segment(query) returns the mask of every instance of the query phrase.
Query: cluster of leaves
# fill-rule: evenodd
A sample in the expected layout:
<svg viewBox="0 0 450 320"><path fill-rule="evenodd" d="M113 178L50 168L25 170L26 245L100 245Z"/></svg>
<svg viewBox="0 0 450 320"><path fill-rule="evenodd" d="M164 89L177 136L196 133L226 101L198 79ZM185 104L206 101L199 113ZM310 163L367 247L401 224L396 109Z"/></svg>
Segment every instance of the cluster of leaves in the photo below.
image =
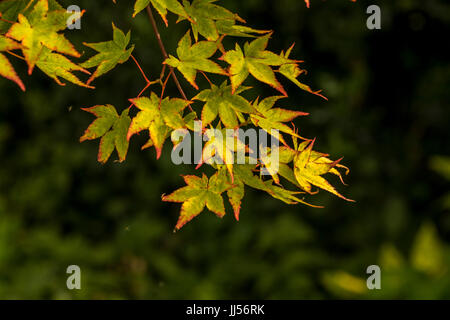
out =
<svg viewBox="0 0 450 320"><path fill-rule="evenodd" d="M65 9L55 0L5 0L0 3L0 52L5 52L26 62L28 66L28 75L32 74L35 66L59 84L64 85L60 78L64 79L77 85L93 89L90 83L96 78L111 70L119 63L124 63L130 57L133 47L127 49L131 34L126 35L113 25L113 41L91 44L84 44L99 52L98 54L81 64L71 60L82 57L73 44L60 32L66 29L69 23L73 23L73 14ZM5 54L0 53L0 75L15 82L25 92L25 86ZM89 79L84 82L73 73L77 71L90 75ZM97 67L93 74L86 69ZM77 18L82 18L82 11ZM15 51L21 52L22 56Z"/></svg>
<svg viewBox="0 0 450 320"><path fill-rule="evenodd" d="M8 0L0 3L0 49L26 61L30 75L35 66L62 85L61 78L83 87L92 88L92 81L132 57L146 80L146 85L137 97L130 99L131 106L118 113L113 105L101 105L83 109L97 117L79 141L100 139L98 162L106 163L115 149L121 162L126 159L130 139L134 134L149 130L149 140L142 148L154 147L159 158L165 142L175 130L195 131L194 120L202 120L202 127L198 133L206 133L208 128L222 131L226 129L259 128L273 135L273 129L282 132L276 137L283 145L277 150L268 148L256 158L256 163L234 165L237 152L242 151L249 158L252 151L237 135L231 145L224 144L219 136L209 135L209 141L205 144L200 165L208 162L217 172L209 178L204 173L201 177L183 176L187 186L161 198L166 201L183 203L176 230L203 211L205 206L221 218L225 215L224 196L225 192L238 220L245 186L261 190L288 204L306 203L303 195L316 193L313 187L320 188L348 201L322 176L330 172L342 179L339 169L349 170L338 161L331 161L327 155L313 150L314 139L302 138L292 123L294 119L307 113L275 107L279 100L288 96L279 78L286 78L301 89L326 99L322 94L297 80L304 72L299 65L301 61L290 58L294 46L277 54L267 49L273 31L254 29L245 25L246 21L234 13L216 4L216 0L139 0L135 1L133 17L146 9L158 38L159 34L152 12L154 7L167 27L169 12L178 16L178 21L187 21L189 28L179 42L176 53L167 55L161 41L164 58L160 78L150 82L132 54L134 46L130 44L130 31L126 34L113 25L113 40L99 43L84 43L98 53L84 62L76 63L67 57L79 58L81 53L59 32L65 29L70 15L54 0ZM279 95L249 100L241 95L252 88L243 85L249 76L273 88ZM25 91L24 85L5 56L0 53L0 74L16 83ZM189 84L200 92L190 99L186 98L175 73L180 73ZM163 97L169 78L175 79L182 98ZM279 152L280 162L279 171L272 170L266 153ZM199 72L210 82L210 88L199 88L195 80ZM226 49L225 38L251 38L243 44L236 40L232 48ZM208 78L207 73L224 77L219 86ZM162 89L145 96L144 92L152 85L160 84ZM74 70L89 74L89 78L84 82L74 75ZM265 179L261 173L264 168L271 174L270 179ZM222 162L207 161L213 155ZM295 191L285 188L287 182ZM19 49L23 56L12 52ZM96 68L92 74L89 68Z"/></svg>

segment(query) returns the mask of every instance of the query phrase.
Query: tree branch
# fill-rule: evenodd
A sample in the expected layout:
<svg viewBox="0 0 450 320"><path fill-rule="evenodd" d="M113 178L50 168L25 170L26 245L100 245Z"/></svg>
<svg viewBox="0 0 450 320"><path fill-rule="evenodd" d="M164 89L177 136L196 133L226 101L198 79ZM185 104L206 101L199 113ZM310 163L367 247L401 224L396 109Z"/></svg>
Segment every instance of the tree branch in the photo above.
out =
<svg viewBox="0 0 450 320"><path fill-rule="evenodd" d="M168 55L161 38L158 28L151 9L150 5L146 7L146 10L148 14L150 20L155 34L160 48L163 55L166 60L168 57ZM173 67L169 66L172 77L180 93L184 100L188 100L182 88L180 83L177 78L173 69Z"/></svg>

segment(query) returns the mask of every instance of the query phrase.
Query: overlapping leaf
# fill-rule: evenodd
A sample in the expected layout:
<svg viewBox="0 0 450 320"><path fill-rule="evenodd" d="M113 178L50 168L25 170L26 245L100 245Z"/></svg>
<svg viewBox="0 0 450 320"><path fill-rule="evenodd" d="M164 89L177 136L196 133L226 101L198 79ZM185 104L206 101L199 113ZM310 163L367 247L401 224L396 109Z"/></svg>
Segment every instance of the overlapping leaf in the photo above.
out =
<svg viewBox="0 0 450 320"><path fill-rule="evenodd" d="M208 59L217 51L217 43L210 41L200 41L191 46L191 38L189 30L179 42L177 50L178 59L171 55L166 59L164 63L178 69L193 87L198 90L198 87L195 81L197 71L203 71L213 73L226 75L227 73L216 63Z"/></svg>
<svg viewBox="0 0 450 320"><path fill-rule="evenodd" d="M127 134L127 138L128 140L135 134L144 130L149 130L150 136L150 142L143 146L143 149L154 145L157 152L157 158L160 157L163 145L170 132L170 129L178 129L187 127L182 116L182 112L190 102L176 98L172 99L166 98L162 101L153 91L150 98L142 97L130 100L140 111L133 119Z"/></svg>
<svg viewBox="0 0 450 320"><path fill-rule="evenodd" d="M98 118L88 127L88 128L80 139L80 142L101 138L98 156L98 161L105 164L115 149L116 149L119 157L119 161L122 162L125 160L127 153L129 144L127 138L127 132L131 122L131 120L128 114L128 109L125 109L120 116L118 114L114 106L110 105L101 105L82 109L93 114Z"/></svg>
<svg viewBox="0 0 450 320"><path fill-rule="evenodd" d="M258 114L251 114L251 120L255 125L260 127L270 134L272 129L278 130L296 137L296 134L292 128L283 123L288 122L293 120L299 116L304 116L308 115L308 113L297 111L278 108L272 108L279 99L284 98L283 96L274 96L266 98L260 102L256 100L253 105L258 112ZM284 143L284 140L280 134L280 138Z"/></svg>
<svg viewBox="0 0 450 320"><path fill-rule="evenodd" d="M25 92L25 87L23 83L15 71L12 65L5 55L0 53L0 75L8 79L13 81ZM0 35L0 51L7 51L21 48L20 44L10 39Z"/></svg>
<svg viewBox="0 0 450 320"><path fill-rule="evenodd" d="M236 44L235 49L229 51L224 54L223 58L230 66L229 71L233 92L243 83L248 76L250 74L258 80L271 86L280 92L285 96L287 96L286 91L276 78L271 66L280 66L287 63L292 63L292 61L267 50L266 50L270 36L270 34L256 39L250 43L246 43L243 52L240 46Z"/></svg>
<svg viewBox="0 0 450 320"><path fill-rule="evenodd" d="M31 74L44 46L51 50L76 57L81 55L64 36L57 32L66 29L67 12L64 10L57 10L49 11L48 0L38 0L30 13L26 16L22 14L18 14L18 22L12 25L7 34L7 36L21 42L23 54L28 64L28 73Z"/></svg>
<svg viewBox="0 0 450 320"><path fill-rule="evenodd" d="M211 41L215 41L219 39L219 31L216 23L223 21L230 21L231 23L235 23L235 21L245 22L242 18L228 10L213 3L218 0L193 0L191 4L188 0L183 0L183 5L187 13L191 19L191 25L194 37L197 43L199 34ZM221 29L229 27L229 25L221 25ZM249 32L249 29L243 32ZM179 19L183 21L183 18Z"/></svg>
<svg viewBox="0 0 450 320"><path fill-rule="evenodd" d="M52 52L49 48L44 47L35 65L46 74L53 79L60 85L66 85L57 78L60 77L77 85L89 88L95 88L84 83L75 76L72 72L75 71L79 71L87 74L91 74L87 70L76 64L72 62L67 58L60 54Z"/></svg>
<svg viewBox="0 0 450 320"><path fill-rule="evenodd" d="M168 22L166 16L168 10L180 16L180 17L189 18L184 8L178 0L137 0L135 3L133 17L135 17L139 12L143 10L151 3L158 12L167 26Z"/></svg>
<svg viewBox="0 0 450 320"><path fill-rule="evenodd" d="M314 207L320 208L319 206L315 206L308 203L296 196L302 192L291 191L278 186L273 185L273 181L271 180L264 181L259 177L254 174L255 165L247 164L241 164L233 167L234 179L235 183L240 181L244 184L249 186L255 189L261 190L266 192L273 197L277 199L282 201L287 204L293 204L302 203L309 206Z"/></svg>
<svg viewBox="0 0 450 320"><path fill-rule="evenodd" d="M134 49L134 45L127 49L130 39L130 31L126 35L112 23L113 31L113 40L104 42L94 43L85 43L83 44L99 52L98 53L80 65L84 68L98 67L87 82L88 85L95 79L115 68L117 64L121 64L125 62L130 58L131 54Z"/></svg>
<svg viewBox="0 0 450 320"><path fill-rule="evenodd" d="M309 193L312 193L312 185L332 193L341 198L348 201L353 201L341 195L326 179L321 176L328 173L338 165L341 160L333 161L328 160L325 154L321 154L313 151L312 148L315 141L311 141L308 146L302 150L297 152L293 160L294 164L294 173L297 181L303 190ZM335 170L333 174L337 174Z"/></svg>
<svg viewBox="0 0 450 320"><path fill-rule="evenodd" d="M243 87L233 94L232 89L225 81L220 87L214 85L209 89L204 90L192 99L206 102L203 107L201 117L203 126L205 127L215 120L219 114L220 119L226 128L236 128L239 124L239 119L244 120L241 113L251 114L256 111L246 99L238 94L247 89Z"/></svg>
<svg viewBox="0 0 450 320"><path fill-rule="evenodd" d="M164 195L162 198L163 201L183 203L180 212L180 216L176 225L175 229L178 230L204 210L205 206L219 217L223 217L225 214L225 209L223 199L221 194L227 190L230 186L227 180L227 175L220 171L219 171L209 179L203 174L202 178L195 176L185 176L183 177L187 185L169 195Z"/></svg>
<svg viewBox="0 0 450 320"><path fill-rule="evenodd" d="M235 162L235 153L241 152L244 156L248 150L248 149L244 143L240 141L235 131L223 129L208 129L204 134L208 139L207 143L204 145L202 153L202 158L197 168L201 166L203 163L214 164L225 164L230 174L233 182L233 165Z"/></svg>

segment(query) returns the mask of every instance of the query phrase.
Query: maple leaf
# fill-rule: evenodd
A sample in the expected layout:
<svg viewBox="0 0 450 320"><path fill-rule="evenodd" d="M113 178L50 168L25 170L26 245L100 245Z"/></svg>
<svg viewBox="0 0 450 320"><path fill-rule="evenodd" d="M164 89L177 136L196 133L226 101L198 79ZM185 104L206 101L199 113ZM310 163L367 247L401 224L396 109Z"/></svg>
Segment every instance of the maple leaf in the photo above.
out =
<svg viewBox="0 0 450 320"><path fill-rule="evenodd" d="M227 82L225 80L220 87L213 85L212 84L211 89L204 90L192 99L206 102L203 107L201 117L203 126L205 127L215 120L219 114L221 120L225 127L230 128L235 128L239 126L238 118L242 119L242 113L254 113L255 109L251 105L246 99L238 94L249 88L247 87L243 87L238 91L233 94L231 86L227 86Z"/></svg>
<svg viewBox="0 0 450 320"><path fill-rule="evenodd" d="M131 120L128 114L128 109L125 109L120 116L118 114L114 106L110 105L100 105L89 108L83 108L81 109L95 115L97 118L87 129L84 134L80 139L80 142L96 139L101 137L98 157L98 161L105 164L114 150L116 149L119 157L119 161L122 162L125 160L127 154L129 143L127 139L127 132L131 122Z"/></svg>
<svg viewBox="0 0 450 320"><path fill-rule="evenodd" d="M228 190L227 189L227 194L230 204L232 205L235 217L236 220L239 221L242 198L243 200L245 193L245 186L241 179L235 179L233 182L232 186L233 187Z"/></svg>
<svg viewBox="0 0 450 320"><path fill-rule="evenodd" d="M264 181L253 173L256 167L255 165L247 164L241 164L233 167L234 178L235 177L234 181L240 181L245 184L255 189L261 190L266 192L273 197L277 199L282 201L287 204L295 204L302 203L309 206L317 208L322 208L322 207L313 205L306 202L296 196L302 192L292 191L273 185L273 180Z"/></svg>
<svg viewBox="0 0 450 320"><path fill-rule="evenodd" d="M248 150L247 146L240 140L236 131L231 131L232 135L226 135L231 132L225 129L215 128L217 129L209 129L203 134L209 139L203 148L201 160L197 166L197 170L203 163L214 164L225 164L230 174L232 182L234 182L233 172L234 156L236 152L241 152L245 155Z"/></svg>
<svg viewBox="0 0 450 320"><path fill-rule="evenodd" d="M169 133L170 129L176 129L185 128L186 126L185 122L181 114L182 112L190 102L185 100L175 98L171 99L167 98L161 101L159 97L154 93L152 91L150 98L142 97L130 100L140 111L132 120L127 135L128 140L135 134L144 130L149 130L151 141L142 147L144 149L154 145L157 152L157 158L159 159L163 145Z"/></svg>
<svg viewBox="0 0 450 320"><path fill-rule="evenodd" d="M8 79L13 81L25 92L25 87L23 83L15 71L9 60L4 55L0 53L0 75ZM20 44L10 39L0 35L0 51L7 51L21 48Z"/></svg>
<svg viewBox="0 0 450 320"><path fill-rule="evenodd" d="M38 0L34 6L32 11L26 16L22 14L18 14L18 22L12 25L6 36L22 42L22 48L23 54L28 64L28 73L31 74L44 46L51 50L76 57L80 57L80 55L69 41L64 36L57 32L66 29L66 19L68 15L65 10L59 10L49 11L48 0Z"/></svg>
<svg viewBox="0 0 450 320"><path fill-rule="evenodd" d="M190 31L188 31L179 42L178 45L177 52L178 58L171 55L166 59L164 63L178 69L192 86L198 90L198 86L195 82L196 75L198 70L218 74L227 75L227 73L216 63L208 59L217 51L217 43L210 41L200 41L191 46L191 40Z"/></svg>
<svg viewBox="0 0 450 320"><path fill-rule="evenodd" d="M287 94L283 87L276 78L271 66L279 66L293 61L266 50L271 33L268 35L258 38L250 43L246 43L243 52L240 46L236 43L235 50L231 50L225 53L222 59L226 61L230 66L228 71L230 76L233 92L243 83L248 76L250 74L258 80L271 86L287 97Z"/></svg>
<svg viewBox="0 0 450 320"><path fill-rule="evenodd" d="M292 61L285 64L281 65L278 71L281 74L298 86L299 88L308 92L316 95L328 100L327 98L319 93L322 91L313 91L309 86L302 83L297 79L300 74L305 73L305 70L300 69L297 62L289 60L289 56L295 44L295 43L285 52L287 53L281 52L280 56L288 61Z"/></svg>
<svg viewBox="0 0 450 320"><path fill-rule="evenodd" d="M43 48L41 53L35 65L46 74L53 79L60 85L66 85L60 81L58 77L63 78L77 85L89 88L94 89L94 87L88 85L79 80L71 71L80 71L87 74L91 74L87 70L76 64L72 62L64 56L56 53L52 53L50 49L46 48Z"/></svg>
<svg viewBox="0 0 450 320"><path fill-rule="evenodd" d="M185 10L178 0L137 0L135 3L133 17L134 17L151 3L158 12L163 20L166 26L168 26L168 22L166 16L168 10L182 17L189 18Z"/></svg>
<svg viewBox="0 0 450 320"><path fill-rule="evenodd" d="M259 34L259 35L273 32L270 30L260 30L241 25L237 25L235 20L220 20L216 22L217 30L219 34L230 36L239 37L257 37L253 34Z"/></svg>
<svg viewBox="0 0 450 320"><path fill-rule="evenodd" d="M303 190L311 194L311 187L312 185L325 190L345 200L353 202L355 200L348 199L337 192L335 188L329 184L329 182L321 176L329 172L336 167L342 159L335 161L331 161L327 159L325 154L321 154L316 152L313 153L312 148L315 140L306 143L302 145L308 144L308 146L302 150L297 152L293 160L294 164L294 173L297 181Z"/></svg>
<svg viewBox="0 0 450 320"><path fill-rule="evenodd" d="M274 129L284 132L293 136L297 136L293 129L283 123L291 121L299 116L305 116L310 114L308 113L278 108L272 108L279 99L286 98L283 96L274 96L266 98L259 103L257 98L253 105L259 114L253 114L250 116L252 121L255 125L260 127L268 133L271 134L271 130ZM279 137L281 142L285 143L283 137L280 135Z"/></svg>
<svg viewBox="0 0 450 320"><path fill-rule="evenodd" d="M88 68L97 67L96 71L92 75L87 82L88 85L95 79L108 72L114 68L117 64L121 64L127 61L131 55L131 54L134 49L134 44L128 49L126 49L130 41L130 30L126 35L112 23L113 31L113 40L104 42L94 43L82 43L85 45L97 51L97 54L81 64L82 68Z"/></svg>
<svg viewBox="0 0 450 320"><path fill-rule="evenodd" d="M218 40L220 35L217 27L216 22L221 21L229 21L233 22L238 21L245 23L245 21L236 14L220 6L212 3L217 0L194 0L191 4L189 1L183 0L183 5L187 13L191 19L191 26L195 40L198 41L198 33L207 39L207 40L214 41ZM179 21L183 20L182 17Z"/></svg>
<svg viewBox="0 0 450 320"><path fill-rule="evenodd" d="M178 230L204 210L205 206L211 211L221 218L226 214L223 199L221 195L224 192L230 187L226 175L219 171L218 170L209 180L204 173L201 178L196 176L182 176L187 185L175 191L171 194L162 196L162 201L183 203L181 209L179 219L174 229Z"/></svg>

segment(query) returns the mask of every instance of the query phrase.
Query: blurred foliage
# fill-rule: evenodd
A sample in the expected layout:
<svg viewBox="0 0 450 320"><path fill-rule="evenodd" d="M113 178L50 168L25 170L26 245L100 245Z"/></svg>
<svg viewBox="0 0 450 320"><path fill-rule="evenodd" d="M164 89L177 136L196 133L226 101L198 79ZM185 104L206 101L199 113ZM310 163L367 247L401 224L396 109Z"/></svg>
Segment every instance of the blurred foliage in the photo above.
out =
<svg viewBox="0 0 450 320"><path fill-rule="evenodd" d="M329 102L285 86L299 109L312 115L296 122L302 136L319 137L314 146L335 156L346 155L343 163L352 168L345 192L358 203L350 204L321 192L317 201L326 205L325 210L284 205L256 191L248 193L238 222L229 214L221 221L212 214L205 214L176 234L171 232L176 222L178 206L161 202L160 195L171 192L183 183L180 174L194 168L172 165L169 150L165 149L161 161L156 162L153 151L139 152L144 136L132 142L127 162L101 165L96 162L96 143L79 145L78 140L91 118L79 108L108 103L128 106L127 99L136 95L144 84L135 66L130 61L98 81L96 91L70 86L60 87L36 70L32 78L24 78L28 92L23 93L7 80L0 81L0 298L82 299L131 298L137 299L344 298L450 298L449 250L450 232L448 168L449 144L448 128L450 92L447 87L450 76L449 48L444 47L442 36L450 31L450 6L446 0L420 0L376 1L382 8L382 30L371 31L366 28L366 8L373 1L312 1L310 10L298 0L226 0L224 6L237 12L255 28L276 30L271 49L281 51L296 41L295 56L306 61L304 65L310 72L304 79L315 88L323 88ZM78 4L86 10L81 29L68 32L68 38L77 43L110 40L111 19L123 30L133 29L131 42L136 44L136 55L151 78L162 58L145 14L131 20L132 8L125 0L116 5L108 2L80 0ZM170 30L162 27L161 34L169 51L173 51L186 26L169 18ZM82 273L82 290L69 291L66 287L66 267L72 264L80 265ZM381 266L381 290L368 291L365 286L367 265ZM168 94L177 96L176 88L171 84ZM14 62L18 73L24 74L26 70ZM261 97L266 95L265 86L258 86ZM74 1L61 1L66 7ZM189 86L184 82L190 98Z"/></svg>

